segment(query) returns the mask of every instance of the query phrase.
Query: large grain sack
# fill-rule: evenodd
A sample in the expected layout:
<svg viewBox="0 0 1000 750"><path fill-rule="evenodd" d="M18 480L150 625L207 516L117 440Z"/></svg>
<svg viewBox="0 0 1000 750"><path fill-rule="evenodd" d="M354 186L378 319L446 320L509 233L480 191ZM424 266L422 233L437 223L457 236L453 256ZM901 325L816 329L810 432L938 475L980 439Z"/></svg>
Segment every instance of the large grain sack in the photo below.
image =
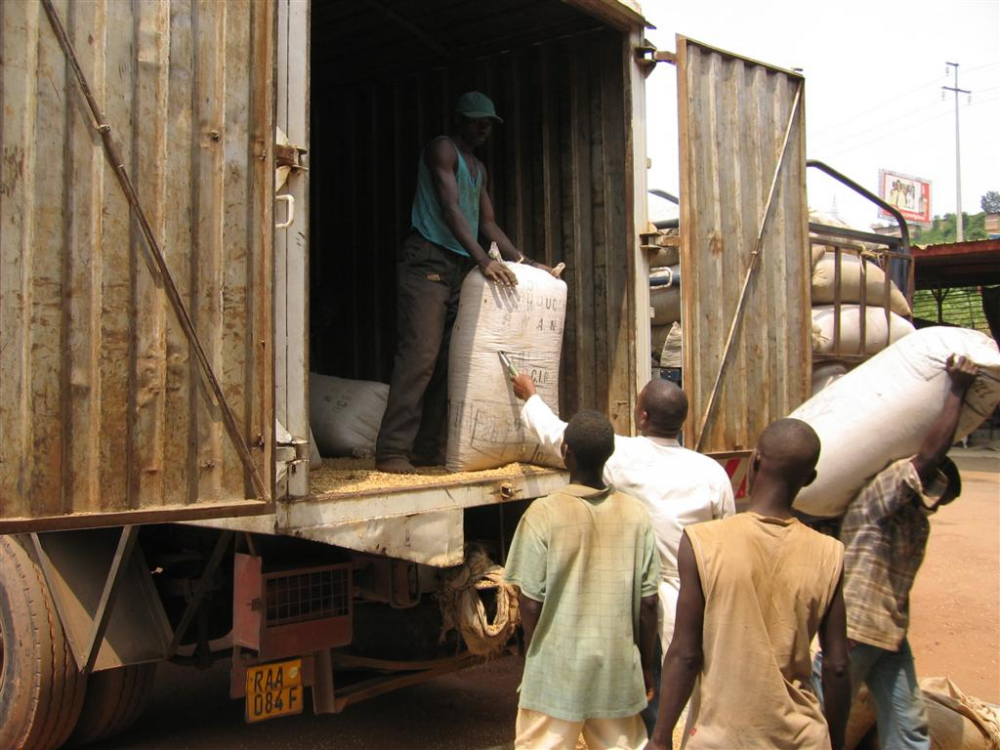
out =
<svg viewBox="0 0 1000 750"><path fill-rule="evenodd" d="M848 372L848 368L845 363L837 361L828 361L815 364L812 369L812 381L811 394L815 396L818 392L831 385L842 377Z"/></svg>
<svg viewBox="0 0 1000 750"><path fill-rule="evenodd" d="M865 312L864 354L874 354L880 352L890 344L913 332L915 328L908 320L894 313L890 314L888 327L884 308L866 307ZM812 351L818 354L831 354L836 352L835 341L835 305L812 307ZM861 345L860 306L845 304L840 307L840 341L839 354L859 354Z"/></svg>
<svg viewBox="0 0 1000 750"><path fill-rule="evenodd" d="M835 301L835 254L827 251L814 266L812 276L812 305L831 304ZM860 303L862 261L857 255L841 253L841 277L840 281L841 303ZM884 271L874 263L866 261L864 265L865 273L866 307L884 307L886 298L886 284ZM889 304L892 312L902 316L908 316L912 313L905 298L894 283L889 281Z"/></svg>
<svg viewBox="0 0 1000 750"><path fill-rule="evenodd" d="M653 310L653 326L668 326L681 320L681 304L679 280L679 273L673 270L676 266L669 269L661 269L650 275L651 281L667 280L666 284L650 285L650 303ZM661 273L666 275L661 277Z"/></svg>
<svg viewBox="0 0 1000 750"><path fill-rule="evenodd" d="M930 327L912 333L859 366L804 403L789 416L808 422L817 432L822 444L815 481L800 492L794 506L809 514L826 517L838 517L867 481L893 461L915 455L930 427L940 413L951 382L944 369L949 354L964 355L980 367L980 373L966 394L955 439L966 437L988 417L1000 401L1000 353L994 340L979 332L962 328Z"/></svg>
<svg viewBox="0 0 1000 750"><path fill-rule="evenodd" d="M995 708L963 693L950 679L943 677L921 678L920 683L928 715L929 730L932 750L1000 750L1000 716Z"/></svg>
<svg viewBox="0 0 1000 750"><path fill-rule="evenodd" d="M517 461L562 466L559 457L548 456L526 432L520 420L520 403L513 393L509 375L497 353L505 351L520 372L531 374L538 394L553 411L558 411L558 383L567 289L565 283L546 272L523 264L507 264L518 278L518 286L506 287L487 281L479 271L468 274L463 284L457 317L452 333L449 360L449 428L446 466L450 471L466 471L493 468Z"/></svg>
<svg viewBox="0 0 1000 750"><path fill-rule="evenodd" d="M329 457L369 457L374 455L375 442L387 402L389 386L383 383L343 379L310 372L309 386L310 420L312 431L321 455Z"/></svg>
<svg viewBox="0 0 1000 750"><path fill-rule="evenodd" d="M681 324L676 322L671 325L660 350L660 355L659 366L665 368L679 368L683 367L683 334Z"/></svg>

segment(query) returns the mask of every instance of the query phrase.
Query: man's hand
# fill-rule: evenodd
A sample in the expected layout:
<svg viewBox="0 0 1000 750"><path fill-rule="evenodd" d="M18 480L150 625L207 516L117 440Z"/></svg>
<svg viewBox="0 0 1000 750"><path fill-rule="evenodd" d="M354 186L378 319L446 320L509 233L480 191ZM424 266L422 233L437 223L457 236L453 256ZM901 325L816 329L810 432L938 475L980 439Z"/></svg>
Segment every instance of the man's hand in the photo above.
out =
<svg viewBox="0 0 1000 750"><path fill-rule="evenodd" d="M946 371L951 380L952 386L952 390L964 396L965 393L971 385L979 373L978 367L964 356L956 357L953 353L948 359L946 363Z"/></svg>
<svg viewBox="0 0 1000 750"><path fill-rule="evenodd" d="M558 280L565 269L565 263L560 263L554 268L538 261L532 261L531 263L532 267L545 271Z"/></svg>
<svg viewBox="0 0 1000 750"><path fill-rule="evenodd" d="M647 702L652 701L655 693L655 681L652 667L642 669Z"/></svg>
<svg viewBox="0 0 1000 750"><path fill-rule="evenodd" d="M535 384L529 374L520 373L515 377L511 378L515 395L522 401L526 401L532 396L536 394Z"/></svg>
<svg viewBox="0 0 1000 750"><path fill-rule="evenodd" d="M495 260L490 259L485 262L479 264L480 271L488 280L504 286L514 286L518 283L516 275L503 263Z"/></svg>

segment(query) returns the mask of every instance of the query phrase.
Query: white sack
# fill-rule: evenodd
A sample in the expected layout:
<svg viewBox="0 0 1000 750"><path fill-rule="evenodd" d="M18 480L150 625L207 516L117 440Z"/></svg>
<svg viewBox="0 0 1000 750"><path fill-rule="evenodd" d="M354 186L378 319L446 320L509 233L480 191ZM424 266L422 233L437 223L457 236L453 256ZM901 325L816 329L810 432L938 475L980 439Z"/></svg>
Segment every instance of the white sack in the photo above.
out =
<svg viewBox="0 0 1000 750"><path fill-rule="evenodd" d="M681 319L681 310L680 287L675 284L668 286L654 286L650 288L650 303L653 310L653 326L669 326Z"/></svg>
<svg viewBox="0 0 1000 750"><path fill-rule="evenodd" d="M822 390L838 380L848 372L848 367L842 362L832 361L815 364L812 369L812 383L811 394L815 395Z"/></svg>
<svg viewBox="0 0 1000 750"><path fill-rule="evenodd" d="M865 354L875 354L914 331L914 327L910 322L894 313L890 313L890 327L886 323L886 315L883 308L867 307L865 311ZM835 353L834 331L835 309L833 305L812 307L812 351L818 354L828 354ZM860 306L843 304L840 309L840 318L841 322L839 354L845 355L858 354L861 342L860 319Z"/></svg>
<svg viewBox="0 0 1000 750"><path fill-rule="evenodd" d="M313 429L310 427L309 438L309 466L312 471L322 467L322 458L316 440Z"/></svg>
<svg viewBox="0 0 1000 750"><path fill-rule="evenodd" d="M383 383L343 379L310 372L309 387L310 423L318 448L323 456L369 457L374 455L375 443L387 401L389 386Z"/></svg>
<svg viewBox="0 0 1000 750"><path fill-rule="evenodd" d="M988 417L1000 401L1000 353L995 342L983 333L963 328L933 327L916 331L859 366L803 404L789 416L808 422L820 437L822 447L815 482L801 491L794 506L811 515L831 517L840 515L866 482L893 461L915 455L934 420L939 416L951 383L944 369L949 354L964 355L981 369L966 396L955 439L966 437Z"/></svg>
<svg viewBox="0 0 1000 750"><path fill-rule="evenodd" d="M683 367L683 352L682 348L683 338L682 329L680 323L675 322L670 326L669 331L662 346L660 356L660 366L664 368L679 368Z"/></svg>
<svg viewBox="0 0 1000 750"><path fill-rule="evenodd" d="M537 393L550 408L558 412L558 381L567 292L566 284L544 271L522 264L507 264L518 278L518 286L506 287L490 282L478 271L470 272L463 283L457 318L452 332L449 357L449 428L446 466L451 471L466 471L493 468L517 461L561 466L561 458L545 455L539 445L526 432L520 420L521 403L513 393L508 372L499 359L498 352L505 351L520 372L530 374L535 381Z"/></svg>
<svg viewBox="0 0 1000 750"><path fill-rule="evenodd" d="M835 254L827 251L814 267L812 275L812 305L832 304L835 300ZM860 303L862 261L857 255L841 253L841 303ZM886 295L885 274L875 263L865 262L865 272L866 306L884 308ZM890 281L890 311L902 316L908 316L912 313L903 295L892 281Z"/></svg>

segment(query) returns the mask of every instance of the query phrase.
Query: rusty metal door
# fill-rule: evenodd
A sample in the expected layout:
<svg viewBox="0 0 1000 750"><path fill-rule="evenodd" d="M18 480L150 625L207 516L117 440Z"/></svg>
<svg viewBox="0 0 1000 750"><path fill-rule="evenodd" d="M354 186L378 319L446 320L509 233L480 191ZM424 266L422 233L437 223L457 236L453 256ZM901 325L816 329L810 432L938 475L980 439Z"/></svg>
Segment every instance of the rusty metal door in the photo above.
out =
<svg viewBox="0 0 1000 750"><path fill-rule="evenodd" d="M276 5L252 0L153 0L149 2L29 0L4 4L0 16L2 170L0 192L0 532L139 523L259 513L271 509L274 467L273 243Z"/></svg>
<svg viewBox="0 0 1000 750"><path fill-rule="evenodd" d="M785 416L810 395L810 270L805 175L804 79L801 75L738 56L679 36L677 46L680 133L681 205L682 320L684 337L684 385L691 404L685 431L688 446L704 451L731 451L752 448L760 431L771 421Z"/></svg>

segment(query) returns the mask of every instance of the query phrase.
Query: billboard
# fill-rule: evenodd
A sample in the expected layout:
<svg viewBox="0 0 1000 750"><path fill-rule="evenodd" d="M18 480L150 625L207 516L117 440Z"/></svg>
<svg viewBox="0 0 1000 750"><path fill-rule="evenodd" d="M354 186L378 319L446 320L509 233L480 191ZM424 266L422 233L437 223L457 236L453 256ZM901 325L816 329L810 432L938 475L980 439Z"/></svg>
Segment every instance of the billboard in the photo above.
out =
<svg viewBox="0 0 1000 750"><path fill-rule="evenodd" d="M931 181L886 170L879 170L879 184L878 191L879 197L896 208L908 222L923 224L931 224ZM882 218L893 218L891 214L881 209L878 214Z"/></svg>

